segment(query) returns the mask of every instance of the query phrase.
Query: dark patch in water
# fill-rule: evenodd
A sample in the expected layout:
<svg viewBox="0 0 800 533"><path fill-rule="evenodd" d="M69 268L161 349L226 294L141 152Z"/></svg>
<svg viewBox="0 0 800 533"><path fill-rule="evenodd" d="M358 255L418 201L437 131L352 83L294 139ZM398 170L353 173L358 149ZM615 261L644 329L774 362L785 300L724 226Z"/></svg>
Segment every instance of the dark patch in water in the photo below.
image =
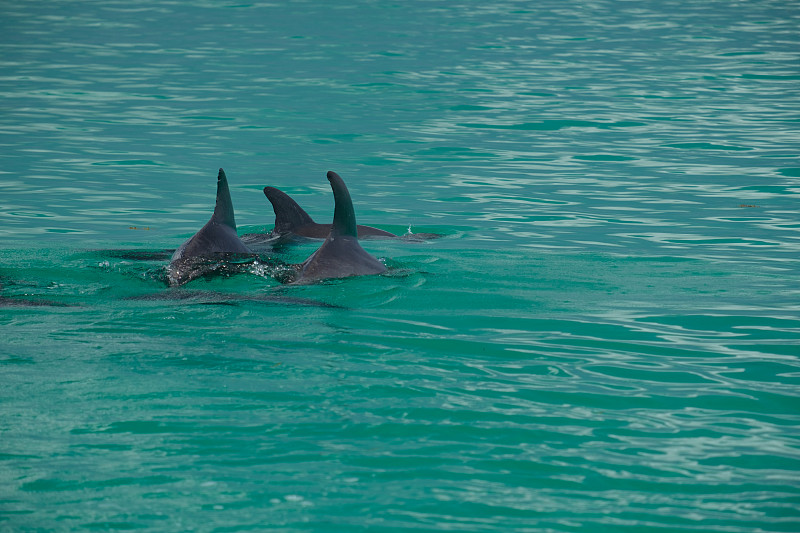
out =
<svg viewBox="0 0 800 533"><path fill-rule="evenodd" d="M138 261L162 261L169 260L175 250L153 250L131 249L112 249L110 250L98 250L97 252L105 256L118 259Z"/></svg>
<svg viewBox="0 0 800 533"><path fill-rule="evenodd" d="M253 295L243 295L211 291L174 289L168 291L124 298L125 300L142 301L181 301L203 305L237 305L243 302L249 302L275 304L332 308L342 309L344 307L310 299L271 294Z"/></svg>

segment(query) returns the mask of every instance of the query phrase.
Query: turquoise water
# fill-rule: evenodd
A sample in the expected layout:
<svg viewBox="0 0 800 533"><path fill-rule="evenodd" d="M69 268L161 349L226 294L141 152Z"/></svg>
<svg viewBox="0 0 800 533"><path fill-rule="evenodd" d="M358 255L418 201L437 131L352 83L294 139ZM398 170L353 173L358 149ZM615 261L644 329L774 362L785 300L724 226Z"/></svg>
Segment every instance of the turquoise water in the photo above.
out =
<svg viewBox="0 0 800 533"><path fill-rule="evenodd" d="M216 3L25 0L0 6L0 373L0 531L300 531L627 532L654 531L787 532L800 530L800 88L800 4L794 1L388 2ZM336 170L349 185L359 222L398 233L433 232L445 237L423 242L371 240L362 244L389 267L388 274L293 287L275 281L276 265L303 261L319 244L304 243L265 253L257 265L169 290L164 277L169 254L209 219L219 166L228 173L240 234L269 231L274 216L260 189L269 184L290 193L317 221L330 221L333 203L325 172Z"/></svg>

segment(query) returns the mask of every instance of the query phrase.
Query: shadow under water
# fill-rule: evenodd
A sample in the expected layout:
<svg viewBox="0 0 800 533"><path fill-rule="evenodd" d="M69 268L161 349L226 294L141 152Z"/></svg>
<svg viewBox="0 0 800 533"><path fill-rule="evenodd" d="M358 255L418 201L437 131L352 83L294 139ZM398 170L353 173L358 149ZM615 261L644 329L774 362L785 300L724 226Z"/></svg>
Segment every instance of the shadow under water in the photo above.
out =
<svg viewBox="0 0 800 533"><path fill-rule="evenodd" d="M275 294L264 294L246 295L207 290L168 289L167 291L143 295L127 297L123 300L134 301L175 301L201 305L238 305L239 303L250 302L272 304L318 307L342 309L345 307L316 300Z"/></svg>

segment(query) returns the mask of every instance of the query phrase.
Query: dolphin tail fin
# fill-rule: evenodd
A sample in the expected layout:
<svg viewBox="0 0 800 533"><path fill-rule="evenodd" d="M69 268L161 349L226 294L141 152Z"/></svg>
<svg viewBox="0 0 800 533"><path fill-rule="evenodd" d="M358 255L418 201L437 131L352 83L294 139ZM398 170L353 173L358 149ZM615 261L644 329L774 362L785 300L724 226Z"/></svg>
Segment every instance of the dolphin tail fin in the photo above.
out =
<svg viewBox="0 0 800 533"><path fill-rule="evenodd" d="M352 201L348 190L344 182L340 176L332 171L328 171L327 176L334 194L335 204L334 217L331 232L331 236L351 236L357 239L358 235L356 219Z"/></svg>
<svg viewBox="0 0 800 533"><path fill-rule="evenodd" d="M290 196L276 188L272 187L264 187L263 192L272 205L275 215L275 231L281 233L293 232L297 228L305 225L315 223L312 219Z"/></svg>
<svg viewBox="0 0 800 533"><path fill-rule="evenodd" d="M222 168L220 167L218 177L216 203L214 212L210 221L231 227L236 230L235 218L233 206L228 185L227 178Z"/></svg>

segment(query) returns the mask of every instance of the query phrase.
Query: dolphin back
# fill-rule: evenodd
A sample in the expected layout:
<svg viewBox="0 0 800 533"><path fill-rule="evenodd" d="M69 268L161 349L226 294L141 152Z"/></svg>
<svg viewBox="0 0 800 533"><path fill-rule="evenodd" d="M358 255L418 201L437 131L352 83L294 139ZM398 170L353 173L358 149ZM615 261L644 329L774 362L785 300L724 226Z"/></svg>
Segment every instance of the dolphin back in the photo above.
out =
<svg viewBox="0 0 800 533"><path fill-rule="evenodd" d="M240 240L237 234L234 212L226 176L223 169L219 169L216 202L214 212L209 221L196 233L179 247L174 253L168 267L168 280L170 285L177 286L200 276L205 272L214 269L203 259L213 257L217 254L252 254L251 250Z"/></svg>
<svg viewBox="0 0 800 533"><path fill-rule="evenodd" d="M335 201L334 219L328 237L320 247L301 264L295 267L297 274L293 283L300 284L309 283L317 280L384 273L387 269L384 265L362 248L358 240L358 233L352 200L342 178L334 172L330 171L327 176L333 190Z"/></svg>

